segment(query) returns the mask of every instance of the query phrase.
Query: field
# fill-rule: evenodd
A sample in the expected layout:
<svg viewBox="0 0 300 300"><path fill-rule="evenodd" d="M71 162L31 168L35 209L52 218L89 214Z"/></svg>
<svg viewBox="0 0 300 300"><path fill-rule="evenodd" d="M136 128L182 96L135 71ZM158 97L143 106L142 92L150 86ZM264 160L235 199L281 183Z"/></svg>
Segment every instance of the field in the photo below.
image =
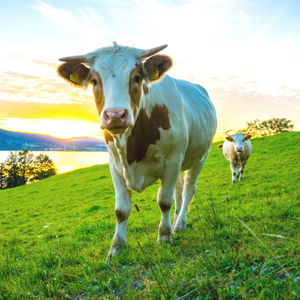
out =
<svg viewBox="0 0 300 300"><path fill-rule="evenodd" d="M119 257L105 263L115 229L114 191L108 165L96 166L59 175L28 185L0 192L0 299L164 299L165 295L169 299L300 299L300 239L299 235L300 221L300 131L252 140L253 152L245 169L243 182L232 185L229 164L214 143L204 169L198 180L198 188L190 208L187 231L173 236L173 245L156 245L160 211L156 201L156 193L160 183L156 183L142 194L133 193L133 208L128 224L128 234L127 247ZM135 202L140 209L139 213L134 206Z"/></svg>

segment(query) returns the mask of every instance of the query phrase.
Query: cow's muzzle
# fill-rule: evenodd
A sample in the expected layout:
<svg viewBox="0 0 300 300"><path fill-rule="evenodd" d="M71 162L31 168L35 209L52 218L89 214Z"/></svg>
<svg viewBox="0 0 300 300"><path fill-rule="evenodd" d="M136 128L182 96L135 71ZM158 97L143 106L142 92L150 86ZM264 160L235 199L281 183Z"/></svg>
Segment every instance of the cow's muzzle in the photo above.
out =
<svg viewBox="0 0 300 300"><path fill-rule="evenodd" d="M113 134L124 133L126 130L130 125L129 118L129 114L127 109L115 108L113 109L109 109L104 111L103 113L103 117L101 127L100 125L101 129L105 129L109 131L109 132Z"/></svg>
<svg viewBox="0 0 300 300"><path fill-rule="evenodd" d="M243 152L243 148L241 147L236 147L236 151L239 152Z"/></svg>

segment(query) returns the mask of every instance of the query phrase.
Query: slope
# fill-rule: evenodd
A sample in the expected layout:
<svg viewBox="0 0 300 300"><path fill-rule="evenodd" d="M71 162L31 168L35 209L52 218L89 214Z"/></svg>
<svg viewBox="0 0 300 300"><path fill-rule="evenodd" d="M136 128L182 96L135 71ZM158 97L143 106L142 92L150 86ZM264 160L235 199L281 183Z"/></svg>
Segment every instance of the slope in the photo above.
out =
<svg viewBox="0 0 300 300"><path fill-rule="evenodd" d="M138 204L140 213L133 208L128 225L128 246L119 257L105 265L104 260L109 249L115 226L114 203L114 190L107 165L95 166L60 175L32 184L0 192L0 299L16 299L21 298L72 299L159 299L164 297L150 268L154 271L165 293L171 299L258 299L293 299L300 296L299 252L300 184L300 131L252 140L253 153L246 167L243 182L232 185L229 165L215 143L212 147L208 160L198 180L198 188L189 212L187 231L173 236L173 245L157 245L156 241L160 214L156 201L156 193L159 186L159 181L142 194L133 193L133 202ZM137 241L143 246L149 264L138 245Z"/></svg>

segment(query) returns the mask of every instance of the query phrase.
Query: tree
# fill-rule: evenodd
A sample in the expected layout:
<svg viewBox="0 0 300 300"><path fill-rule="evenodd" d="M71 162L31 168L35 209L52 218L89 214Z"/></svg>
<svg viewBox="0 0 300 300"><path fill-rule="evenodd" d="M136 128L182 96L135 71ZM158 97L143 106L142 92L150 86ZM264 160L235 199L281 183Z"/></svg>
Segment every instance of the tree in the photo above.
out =
<svg viewBox="0 0 300 300"><path fill-rule="evenodd" d="M7 179L6 174L5 163L2 163L1 161L0 166L0 190L5 189L7 185Z"/></svg>
<svg viewBox="0 0 300 300"><path fill-rule="evenodd" d="M57 174L57 170L54 165L54 163L47 155L41 154L35 158L35 168L33 178L33 180L40 180Z"/></svg>
<svg viewBox="0 0 300 300"><path fill-rule="evenodd" d="M6 160L3 169L3 173L0 169L0 179L1 175L5 178L3 185L1 185L2 189L16 187L36 180L40 180L57 174L57 170L54 165L54 162L46 155L41 154L35 157L33 153L27 149L23 151L16 152L11 152Z"/></svg>
<svg viewBox="0 0 300 300"><path fill-rule="evenodd" d="M292 121L285 118L280 119L278 118L272 118L274 119L264 120L266 121L261 121L257 119L253 122L247 122L247 128L242 131L248 132L254 136L255 137L265 136L272 135L284 132L288 132L293 130L294 125L288 124Z"/></svg>

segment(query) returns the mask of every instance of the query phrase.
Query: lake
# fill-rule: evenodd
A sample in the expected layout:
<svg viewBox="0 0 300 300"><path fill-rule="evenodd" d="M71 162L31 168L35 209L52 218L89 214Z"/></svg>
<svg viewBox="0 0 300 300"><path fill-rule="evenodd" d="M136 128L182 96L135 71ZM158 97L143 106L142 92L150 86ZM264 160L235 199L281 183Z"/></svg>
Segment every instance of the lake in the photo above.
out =
<svg viewBox="0 0 300 300"><path fill-rule="evenodd" d="M99 164L108 164L108 152L103 152L99 151L95 152L89 151L91 152L83 152L53 151L32 151L35 156L40 154L44 154L48 155L50 159L54 162L55 166L58 170L58 173L62 173L70 171L77 169L91 166ZM6 160L10 152L11 151L0 151L0 163Z"/></svg>

